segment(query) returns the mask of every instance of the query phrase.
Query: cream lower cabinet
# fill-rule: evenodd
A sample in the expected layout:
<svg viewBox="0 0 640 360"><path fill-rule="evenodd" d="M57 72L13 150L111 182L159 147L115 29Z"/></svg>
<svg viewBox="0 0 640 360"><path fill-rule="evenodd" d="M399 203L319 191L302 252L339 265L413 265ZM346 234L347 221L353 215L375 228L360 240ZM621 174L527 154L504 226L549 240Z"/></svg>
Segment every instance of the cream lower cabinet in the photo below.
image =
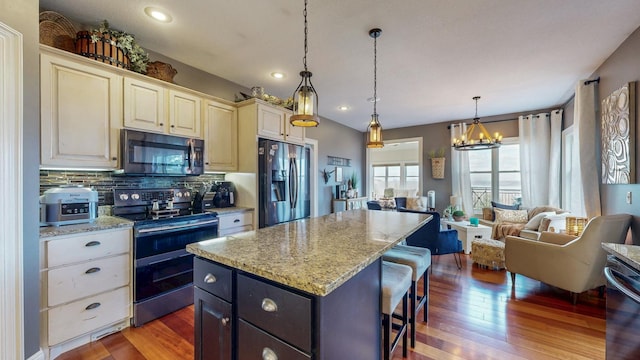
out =
<svg viewBox="0 0 640 360"><path fill-rule="evenodd" d="M47 358L52 359L64 352L113 332L127 327L132 313L132 303L131 228L117 229L91 232L47 238L42 241L41 291L42 297L41 339Z"/></svg>
<svg viewBox="0 0 640 360"><path fill-rule="evenodd" d="M219 220L219 236L225 236L230 235L241 232L253 230L253 221L254 211L243 211L245 212L221 213L218 214Z"/></svg>
<svg viewBox="0 0 640 360"><path fill-rule="evenodd" d="M205 143L205 171L236 171L238 166L238 136L237 109L232 106L223 104L210 100L206 100L204 105L203 132Z"/></svg>
<svg viewBox="0 0 640 360"><path fill-rule="evenodd" d="M124 77L124 124L126 128L197 138L202 138L201 122L202 112L202 97L167 87L153 81L146 81L131 77Z"/></svg>
<svg viewBox="0 0 640 360"><path fill-rule="evenodd" d="M118 165L118 156L119 132L122 113L122 77L99 67L88 66L85 62L43 51L40 56L41 116L41 166L51 168L86 168L115 169Z"/></svg>

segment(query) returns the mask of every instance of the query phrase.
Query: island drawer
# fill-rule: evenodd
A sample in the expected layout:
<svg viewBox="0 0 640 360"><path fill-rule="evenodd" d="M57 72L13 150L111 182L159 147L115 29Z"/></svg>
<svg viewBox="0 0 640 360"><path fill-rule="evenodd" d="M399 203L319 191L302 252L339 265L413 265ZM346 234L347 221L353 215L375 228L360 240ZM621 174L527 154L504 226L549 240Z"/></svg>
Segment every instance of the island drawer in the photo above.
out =
<svg viewBox="0 0 640 360"><path fill-rule="evenodd" d="M198 257L194 257L194 285L223 299L230 302L232 301L232 270L221 265L216 264L212 262Z"/></svg>
<svg viewBox="0 0 640 360"><path fill-rule="evenodd" d="M306 360L311 359L311 356L295 348L240 319L239 326L238 344L244 344L238 348L238 360L267 359L277 359Z"/></svg>
<svg viewBox="0 0 640 360"><path fill-rule="evenodd" d="M239 317L293 345L307 352L311 352L311 317L312 299L303 296L284 289L241 274L237 277L238 295L237 301Z"/></svg>

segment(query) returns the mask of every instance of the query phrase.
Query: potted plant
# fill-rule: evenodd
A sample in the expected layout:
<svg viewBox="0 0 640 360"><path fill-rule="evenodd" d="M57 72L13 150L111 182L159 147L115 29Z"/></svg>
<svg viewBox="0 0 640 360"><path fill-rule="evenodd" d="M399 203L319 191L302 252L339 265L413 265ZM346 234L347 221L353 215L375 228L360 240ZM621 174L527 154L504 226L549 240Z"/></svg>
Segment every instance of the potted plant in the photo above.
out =
<svg viewBox="0 0 640 360"><path fill-rule="evenodd" d="M444 179L445 167L445 148L441 147L437 152L434 150L429 151L428 155L431 160L432 172L432 177L435 179Z"/></svg>
<svg viewBox="0 0 640 360"><path fill-rule="evenodd" d="M459 222L457 221L462 221L464 218L464 212L461 210L456 210L455 212L454 210L452 214L454 221Z"/></svg>

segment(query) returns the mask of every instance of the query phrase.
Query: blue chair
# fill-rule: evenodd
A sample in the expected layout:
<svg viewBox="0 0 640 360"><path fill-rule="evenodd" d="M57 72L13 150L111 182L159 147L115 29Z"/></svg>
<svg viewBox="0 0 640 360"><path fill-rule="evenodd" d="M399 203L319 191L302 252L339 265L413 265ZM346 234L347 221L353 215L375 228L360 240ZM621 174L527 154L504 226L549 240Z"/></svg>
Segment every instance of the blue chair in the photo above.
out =
<svg viewBox="0 0 640 360"><path fill-rule="evenodd" d="M382 208L380 204L376 201L367 201L367 206L368 210L382 210Z"/></svg>
<svg viewBox="0 0 640 360"><path fill-rule="evenodd" d="M440 223L440 215L438 212L426 211L412 210L401 207L396 210L402 212L407 212L433 215L433 219L424 225L410 236L406 238L407 245L428 248L431 252L431 256L436 255L453 254L458 269L461 269L461 263L460 252L463 250L462 243L458 238L457 230L453 229L441 230Z"/></svg>
<svg viewBox="0 0 640 360"><path fill-rule="evenodd" d="M396 208L406 208L407 197L395 197L394 199Z"/></svg>

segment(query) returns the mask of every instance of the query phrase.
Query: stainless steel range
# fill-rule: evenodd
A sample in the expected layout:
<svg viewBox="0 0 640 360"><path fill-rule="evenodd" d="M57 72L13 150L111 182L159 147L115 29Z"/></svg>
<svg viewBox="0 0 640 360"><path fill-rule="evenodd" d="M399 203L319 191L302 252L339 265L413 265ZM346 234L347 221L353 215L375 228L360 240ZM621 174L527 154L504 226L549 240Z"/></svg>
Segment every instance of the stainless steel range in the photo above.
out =
<svg viewBox="0 0 640 360"><path fill-rule="evenodd" d="M134 221L133 232L133 244L134 272L133 277L134 297L132 326L138 326L189 305L193 303L193 254L187 253L185 248L187 244L218 237L218 219L215 212L192 213L192 195L190 189L114 189L114 203L113 214Z"/></svg>

